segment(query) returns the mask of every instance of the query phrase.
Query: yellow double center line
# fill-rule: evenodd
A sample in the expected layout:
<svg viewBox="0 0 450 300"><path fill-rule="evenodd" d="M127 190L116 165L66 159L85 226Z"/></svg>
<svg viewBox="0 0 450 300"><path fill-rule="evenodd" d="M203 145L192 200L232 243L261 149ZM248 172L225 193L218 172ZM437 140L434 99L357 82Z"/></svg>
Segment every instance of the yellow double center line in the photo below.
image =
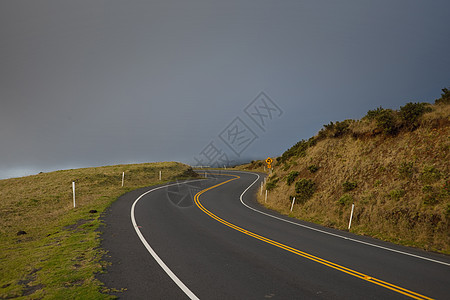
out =
<svg viewBox="0 0 450 300"><path fill-rule="evenodd" d="M370 276L321 258L315 256L299 250L265 237L244 229L225 220L219 217L208 210L200 203L199 198L202 194L219 186L240 178L240 176L228 174L216 174L219 175L223 175L236 177L228 180L205 189L197 193L194 197L194 201L197 207L212 218L221 223L235 230L252 237L305 258L350 275L388 289L415 299L433 299L431 298L409 290Z"/></svg>

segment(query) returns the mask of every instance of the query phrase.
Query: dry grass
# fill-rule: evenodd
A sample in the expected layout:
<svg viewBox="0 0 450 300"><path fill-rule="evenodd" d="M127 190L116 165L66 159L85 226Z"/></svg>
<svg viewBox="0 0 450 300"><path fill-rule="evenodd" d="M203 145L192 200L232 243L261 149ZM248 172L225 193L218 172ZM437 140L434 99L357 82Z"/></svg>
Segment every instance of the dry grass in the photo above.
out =
<svg viewBox="0 0 450 300"><path fill-rule="evenodd" d="M449 189L450 133L450 105L433 106L433 110L422 117L421 126L414 131L401 131L397 136L389 136L382 134L373 134L374 124L367 120L356 121L351 124L351 133L337 138L328 137L318 141L316 145L308 148L306 157L293 157L284 164L275 167L274 174L279 180L275 189L269 192L269 200L266 206L288 215L291 202L288 196L295 196L295 182L289 187L286 183L286 177L292 171L299 171L296 181L304 177L315 181L316 190L312 198L303 203L297 203L291 216L319 223L326 226L347 230L352 201L356 205L351 231L359 234L370 235L381 239L449 254L450 250L450 200ZM356 189L344 192L343 183L347 181L357 183ZM314 174L307 168L312 165L316 165L318 169Z"/></svg>
<svg viewBox="0 0 450 300"><path fill-rule="evenodd" d="M16 297L25 299L36 298L90 298L109 298L109 296L101 293L101 284L93 275L102 270L100 259L103 253L99 248L98 228L100 213L120 195L130 190L163 182L189 175L187 166L179 163L169 162L114 166L60 171L19 178L0 180L0 298ZM76 195L77 207L73 209L72 190L72 181L76 181ZM125 172L125 186L121 187L122 172ZM159 181L159 170L162 170L162 181ZM17 235L19 231L26 231L25 235ZM96 209L96 213L89 212Z"/></svg>

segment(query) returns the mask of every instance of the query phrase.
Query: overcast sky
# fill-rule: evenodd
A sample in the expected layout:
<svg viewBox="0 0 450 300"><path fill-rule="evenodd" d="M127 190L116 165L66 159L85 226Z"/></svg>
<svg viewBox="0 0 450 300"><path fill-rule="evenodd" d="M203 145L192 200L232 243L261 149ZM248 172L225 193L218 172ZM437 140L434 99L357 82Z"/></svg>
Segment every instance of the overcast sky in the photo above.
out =
<svg viewBox="0 0 450 300"><path fill-rule="evenodd" d="M381 0L373 1L230 0L160 1L31 1L2 0L0 8L0 178L16 177L51 170L140 162L175 161L196 165L280 155L299 140L311 137L330 121L361 118L370 109L378 107L397 108L411 101L431 102L440 96L441 89L450 86L450 1Z"/></svg>

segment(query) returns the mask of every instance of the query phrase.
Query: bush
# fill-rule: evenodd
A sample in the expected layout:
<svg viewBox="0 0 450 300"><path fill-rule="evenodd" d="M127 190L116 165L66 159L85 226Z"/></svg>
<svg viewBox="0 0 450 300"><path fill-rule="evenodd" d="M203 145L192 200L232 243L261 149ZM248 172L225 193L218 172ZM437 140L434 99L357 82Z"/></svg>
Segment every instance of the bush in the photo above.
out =
<svg viewBox="0 0 450 300"><path fill-rule="evenodd" d="M425 185L422 189L422 192L425 193L432 193L433 191L433 187L429 185Z"/></svg>
<svg viewBox="0 0 450 300"><path fill-rule="evenodd" d="M446 218L450 219L450 203L448 203L445 210L445 214Z"/></svg>
<svg viewBox="0 0 450 300"><path fill-rule="evenodd" d="M267 182L266 187L266 188L268 191L272 190L277 187L277 182L278 184L279 179L274 179L274 180Z"/></svg>
<svg viewBox="0 0 450 300"><path fill-rule="evenodd" d="M319 132L319 138L332 137L339 137L345 134L350 132L349 126L354 121L350 119L348 119L341 122L337 121L336 123L331 122L327 125L323 125L323 130L322 128Z"/></svg>
<svg viewBox="0 0 450 300"><path fill-rule="evenodd" d="M398 200L401 198L405 195L405 191L403 190L393 190L389 192L389 195L391 199L399 201Z"/></svg>
<svg viewBox="0 0 450 300"><path fill-rule="evenodd" d="M301 140L294 145L283 153L279 160L280 163L284 163L292 157L297 156L302 157L306 156L306 151L309 145L308 141L302 140Z"/></svg>
<svg viewBox="0 0 450 300"><path fill-rule="evenodd" d="M433 205L438 203L438 198L436 194L434 193L429 193L431 194L426 194L423 198L423 203L427 205Z"/></svg>
<svg viewBox="0 0 450 300"><path fill-rule="evenodd" d="M288 175L286 179L288 185L291 185L299 174L299 172L297 171L291 171Z"/></svg>
<svg viewBox="0 0 450 300"><path fill-rule="evenodd" d="M365 117L370 120L374 120L380 115L384 112L385 109L380 106L380 107L374 110L369 110L366 115Z"/></svg>
<svg viewBox="0 0 450 300"><path fill-rule="evenodd" d="M350 204L354 202L354 200L352 196L348 194L344 194L338 201L339 204L343 206Z"/></svg>
<svg viewBox="0 0 450 300"><path fill-rule="evenodd" d="M442 91L441 98L435 100L435 104L450 104L450 90L446 89L448 88L443 88Z"/></svg>
<svg viewBox="0 0 450 300"><path fill-rule="evenodd" d="M420 180L424 183L429 184L438 181L441 177L440 171L433 166L425 166L423 169L423 170L420 175Z"/></svg>
<svg viewBox="0 0 450 300"><path fill-rule="evenodd" d="M344 193L345 192L351 191L353 190L357 187L357 183L355 182L346 181L342 184L343 186Z"/></svg>
<svg viewBox="0 0 450 300"><path fill-rule="evenodd" d="M428 108L426 103L414 103L410 102L400 108L400 116L403 122L403 125L407 128L412 130L416 129L419 125L419 118L426 112L430 111L431 109L429 106Z"/></svg>
<svg viewBox="0 0 450 300"><path fill-rule="evenodd" d="M341 122L336 122L335 129L333 137L338 137L343 135L349 132L349 126L352 121L353 120L345 120Z"/></svg>
<svg viewBox="0 0 450 300"><path fill-rule="evenodd" d="M320 168L319 167L313 164L314 165L310 165L308 168L308 170L312 173L318 172L316 171Z"/></svg>
<svg viewBox="0 0 450 300"><path fill-rule="evenodd" d="M442 189L443 191L443 193L445 196L450 195L450 180L446 180L444 184Z"/></svg>
<svg viewBox="0 0 450 300"><path fill-rule="evenodd" d="M398 129L394 112L390 109L383 109L375 118L377 126L378 129L383 131L385 134L390 135L394 135L397 133Z"/></svg>
<svg viewBox="0 0 450 300"><path fill-rule="evenodd" d="M308 147L314 147L317 143L317 139L315 137L311 137L308 141Z"/></svg>
<svg viewBox="0 0 450 300"><path fill-rule="evenodd" d="M298 181L295 186L296 198L298 200L301 202L305 202L307 200L311 198L315 191L315 184L311 179L307 179L303 178Z"/></svg>
<svg viewBox="0 0 450 300"><path fill-rule="evenodd" d="M413 162L402 162L398 168L399 176L401 179L405 179L412 178L414 171Z"/></svg>

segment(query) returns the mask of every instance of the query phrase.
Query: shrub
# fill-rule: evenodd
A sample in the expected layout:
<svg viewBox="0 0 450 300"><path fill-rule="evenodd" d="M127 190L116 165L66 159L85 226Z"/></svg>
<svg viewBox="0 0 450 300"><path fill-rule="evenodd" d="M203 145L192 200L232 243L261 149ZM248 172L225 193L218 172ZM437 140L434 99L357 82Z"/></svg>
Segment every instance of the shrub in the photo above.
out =
<svg viewBox="0 0 450 300"><path fill-rule="evenodd" d="M390 109L383 109L383 111L379 112L375 119L376 120L377 128L382 131L386 134L390 135L394 135L397 133L398 129L396 124L396 120L394 112Z"/></svg>
<svg viewBox="0 0 450 300"><path fill-rule="evenodd" d="M427 205L433 205L438 203L438 199L436 194L434 193L430 193L432 194L428 194L423 197L423 203Z"/></svg>
<svg viewBox="0 0 450 300"><path fill-rule="evenodd" d="M319 138L332 137L339 137L349 132L350 132L349 126L354 121L350 119L348 119L341 122L337 121L336 123L331 122L327 125L323 125L323 130L322 128L319 132Z"/></svg>
<svg viewBox="0 0 450 300"><path fill-rule="evenodd" d="M383 113L385 109L380 106L380 107L374 110L369 110L366 115L365 117L370 120L375 120L379 115Z"/></svg>
<svg viewBox="0 0 450 300"><path fill-rule="evenodd" d="M450 218L450 203L448 203L445 210L445 214L446 218Z"/></svg>
<svg viewBox="0 0 450 300"><path fill-rule="evenodd" d="M283 163L290 159L290 158L295 156L302 157L306 156L306 151L309 146L308 142L304 140L302 140L298 142L293 146L284 152L280 158L279 159L279 163Z"/></svg>
<svg viewBox="0 0 450 300"><path fill-rule="evenodd" d="M401 179L405 179L412 178L414 171L413 162L402 162L398 168L399 176Z"/></svg>
<svg viewBox="0 0 450 300"><path fill-rule="evenodd" d="M315 137L311 137L308 141L308 146L310 147L314 147L317 143L317 139Z"/></svg>
<svg viewBox="0 0 450 300"><path fill-rule="evenodd" d="M344 206L350 204L354 202L354 200L352 196L348 194L344 194L338 201L338 203L342 206Z"/></svg>
<svg viewBox="0 0 450 300"><path fill-rule="evenodd" d="M297 199L301 202L305 202L307 200L311 198L315 191L315 184L311 179L307 179L303 178L298 181L295 186L296 198Z"/></svg>
<svg viewBox="0 0 450 300"><path fill-rule="evenodd" d="M422 192L425 193L429 193L433 192L433 190L432 186L428 185L426 185L422 188Z"/></svg>
<svg viewBox="0 0 450 300"><path fill-rule="evenodd" d="M346 181L342 184L344 192L352 191L353 190L357 187L357 183L355 182Z"/></svg>
<svg viewBox="0 0 450 300"><path fill-rule="evenodd" d="M345 120L341 122L336 122L334 133L333 137L338 137L343 135L349 132L349 126L352 121L353 120Z"/></svg>
<svg viewBox="0 0 450 300"><path fill-rule="evenodd" d="M308 168L308 170L312 173L318 172L316 171L320 168L319 167L313 164L314 165L310 165Z"/></svg>
<svg viewBox="0 0 450 300"><path fill-rule="evenodd" d="M268 191L272 190L277 187L277 182L278 184L279 179L274 179L274 180L267 182L266 187L266 188Z"/></svg>
<svg viewBox="0 0 450 300"><path fill-rule="evenodd" d="M429 184L438 181L441 177L440 171L433 166L424 166L423 170L420 175L420 180L424 183Z"/></svg>
<svg viewBox="0 0 450 300"><path fill-rule="evenodd" d="M442 91L441 98L435 100L435 104L450 104L450 90L446 89L448 88L443 88Z"/></svg>
<svg viewBox="0 0 450 300"><path fill-rule="evenodd" d="M405 195L405 191L403 190L393 190L389 192L389 195L391 199L399 201L398 200L401 198Z"/></svg>
<svg viewBox="0 0 450 300"><path fill-rule="evenodd" d="M442 190L443 190L443 194L447 196L448 195L450 195L450 180L446 180L444 183Z"/></svg>
<svg viewBox="0 0 450 300"><path fill-rule="evenodd" d="M419 118L426 112L430 111L432 109L428 107L426 103L414 103L410 102L400 108L400 116L403 122L403 125L407 128L411 129L412 130L416 129L419 125Z"/></svg>
<svg viewBox="0 0 450 300"><path fill-rule="evenodd" d="M291 185L299 174L299 172L297 171L291 171L288 175L286 179L288 185Z"/></svg>

